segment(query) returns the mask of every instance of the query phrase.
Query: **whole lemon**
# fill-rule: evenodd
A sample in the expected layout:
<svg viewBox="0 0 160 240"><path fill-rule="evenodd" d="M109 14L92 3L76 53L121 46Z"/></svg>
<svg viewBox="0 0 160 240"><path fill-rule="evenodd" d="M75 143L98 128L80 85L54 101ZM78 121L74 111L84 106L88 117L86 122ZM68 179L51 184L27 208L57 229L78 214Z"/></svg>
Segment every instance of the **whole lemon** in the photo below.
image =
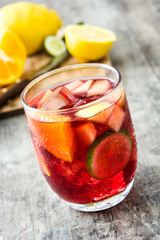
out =
<svg viewBox="0 0 160 240"><path fill-rule="evenodd" d="M39 4L35 4L28 2L17 2L19 3L15 3L9 4L0 9L0 28L5 27L7 27L13 30L20 37L24 44L26 48L27 52L27 54L32 54L42 48L44 39L47 36L56 34L57 30L62 26L62 22L56 11L52 10L49 10L46 6Z"/></svg>

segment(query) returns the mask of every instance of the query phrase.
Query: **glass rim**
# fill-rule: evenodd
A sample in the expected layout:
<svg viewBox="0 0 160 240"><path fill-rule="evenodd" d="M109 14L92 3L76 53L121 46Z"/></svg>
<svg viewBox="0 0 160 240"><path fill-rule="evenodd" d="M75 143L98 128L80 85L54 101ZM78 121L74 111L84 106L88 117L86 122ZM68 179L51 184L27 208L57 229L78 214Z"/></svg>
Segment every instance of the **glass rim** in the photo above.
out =
<svg viewBox="0 0 160 240"><path fill-rule="evenodd" d="M119 89L122 83L122 78L120 72L114 67L106 64L100 63L84 63L82 64L78 64L70 65L58 68L55 69L43 74L40 76L31 81L23 90L21 93L21 101L24 108L30 111L37 112L49 113L49 114L53 113L54 114L64 114L69 112L73 112L84 109L86 108L100 103ZM108 69L116 71L118 75L118 80L114 88L113 88L101 97L96 100L93 101L86 104L82 105L72 108L63 109L55 110L51 110L39 109L32 107L25 102L25 96L27 93L29 89L30 89L41 80L54 74L58 73L63 72L66 70L76 69L85 68L90 68L88 67L95 68L93 67ZM56 86L56 84L57 83L53 84L53 89L55 84Z"/></svg>

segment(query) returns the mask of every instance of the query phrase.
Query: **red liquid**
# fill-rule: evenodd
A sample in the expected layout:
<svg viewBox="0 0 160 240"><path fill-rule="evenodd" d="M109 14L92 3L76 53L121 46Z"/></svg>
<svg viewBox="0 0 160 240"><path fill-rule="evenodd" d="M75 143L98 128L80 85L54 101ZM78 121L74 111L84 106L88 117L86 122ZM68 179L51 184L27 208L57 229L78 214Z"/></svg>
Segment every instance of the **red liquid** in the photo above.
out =
<svg viewBox="0 0 160 240"><path fill-rule="evenodd" d="M109 121L111 121L111 114L106 123L102 123L82 118L75 116L75 113L66 113L65 116L70 116L70 121L64 123L55 123L50 121L46 122L41 119L36 120L26 113L31 134L34 145L40 165L46 179L52 188L60 197L69 202L82 204L96 202L110 197L125 190L129 183L133 180L135 173L137 162L137 151L134 130L132 123L126 98L123 94L112 106L113 109L118 108L123 115L122 121L118 133L122 129L127 131L131 139L131 151L130 156L125 165L119 172L109 178L100 180L92 176L87 170L86 163L87 154L91 144L85 143L85 141L94 141L92 140L87 140L82 138L77 135L77 128L86 122L91 128L91 135L96 142L97 137L111 128L113 132L115 127L110 127ZM72 147L68 147L65 143L59 143L56 141L57 146L53 149L47 145L46 141L53 141L49 140L50 136L45 134L56 132L58 128L62 128L63 125L64 129L61 136L62 136L65 130L68 135L66 142L72 141L74 136L74 143ZM77 94L76 98L80 99L84 102L79 104L84 104L103 96L101 95L92 96L87 98L86 94L79 96ZM30 102L30 106L37 108L38 104L44 95L44 93L37 96ZM65 156L62 160L64 152L61 156L62 148L74 151L68 155L73 155L72 160ZM74 107L73 104L69 104L61 108L62 109L69 107ZM112 89L114 87L114 83L108 80ZM116 116L114 112L112 110L112 118ZM59 145L62 145L61 150L57 150ZM67 129L71 129L72 135L67 131ZM114 151L110 153L111 160ZM56 136L53 133L53 138ZM56 157L57 155L62 157ZM45 140L45 135L47 140ZM88 130L88 134L90 134Z"/></svg>

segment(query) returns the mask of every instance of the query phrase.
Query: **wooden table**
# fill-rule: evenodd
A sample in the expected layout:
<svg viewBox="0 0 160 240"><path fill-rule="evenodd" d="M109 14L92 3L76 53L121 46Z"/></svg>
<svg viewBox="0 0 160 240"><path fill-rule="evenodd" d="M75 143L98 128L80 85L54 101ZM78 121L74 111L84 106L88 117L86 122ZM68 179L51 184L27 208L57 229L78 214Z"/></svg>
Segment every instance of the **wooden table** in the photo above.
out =
<svg viewBox="0 0 160 240"><path fill-rule="evenodd" d="M76 211L70 208L54 194L43 177L36 161L35 155L24 114L6 119L0 120L0 191L1 195L0 200L0 240L99 240L97 239L106 240L156 240L160 239L160 33L160 1L156 0L129 0L121 0L117 1L107 0L85 0L77 1L73 0L67 1L62 0L56 1L46 0L35 1L36 3L40 2L56 9L59 13L65 24L74 23L82 21L110 28L117 33L117 40L111 52L111 57L113 66L119 69L122 74L136 132L138 145L138 166L134 185L128 197L120 204L109 210L93 213L85 213ZM5 0L1 0L0 5L1 6L14 1Z"/></svg>

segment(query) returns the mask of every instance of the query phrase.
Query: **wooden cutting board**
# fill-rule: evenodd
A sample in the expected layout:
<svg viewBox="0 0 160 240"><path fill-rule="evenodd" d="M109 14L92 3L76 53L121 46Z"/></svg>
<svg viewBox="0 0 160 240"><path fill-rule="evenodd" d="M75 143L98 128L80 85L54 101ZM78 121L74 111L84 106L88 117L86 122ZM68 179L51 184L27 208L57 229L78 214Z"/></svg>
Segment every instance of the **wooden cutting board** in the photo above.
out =
<svg viewBox="0 0 160 240"><path fill-rule="evenodd" d="M45 53L40 53L38 54L27 58L24 69L23 78L24 79L25 77L33 75L36 72L40 69L44 67L51 61L52 57L51 57ZM20 98L20 94L14 98L8 101L8 103L4 105L4 106L0 108L0 118L2 118L12 116L23 112L23 109ZM59 67L61 67L69 65L77 64L79 62L73 57L69 56L63 63L58 66ZM108 55L105 58L98 62L98 63L102 63L106 64L111 65L111 61ZM6 88L2 90L7 92L7 88ZM19 80L16 81L20 81L20 78Z"/></svg>

